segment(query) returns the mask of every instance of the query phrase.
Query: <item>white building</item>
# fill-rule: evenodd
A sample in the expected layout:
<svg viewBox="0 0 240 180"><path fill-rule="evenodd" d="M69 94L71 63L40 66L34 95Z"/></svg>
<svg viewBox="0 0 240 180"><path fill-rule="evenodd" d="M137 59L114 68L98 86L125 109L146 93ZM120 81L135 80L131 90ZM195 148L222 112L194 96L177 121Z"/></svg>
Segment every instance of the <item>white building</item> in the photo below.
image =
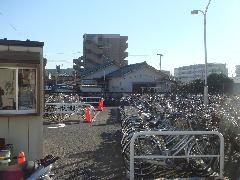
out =
<svg viewBox="0 0 240 180"><path fill-rule="evenodd" d="M205 77L205 64L196 64L198 65L182 66L184 67L175 68L174 71L174 75L176 79L177 80L186 83L192 81L196 79L204 79ZM221 74L221 73L226 75L227 77L228 75L228 69L226 68L226 64L216 63L208 63L207 66L207 75L209 75L213 73Z"/></svg>
<svg viewBox="0 0 240 180"><path fill-rule="evenodd" d="M158 83L160 79L164 80L170 77L166 74L156 69L149 65L145 62L141 62L143 63L138 63L125 66L116 71L113 72L107 75L106 77L108 81L108 87L110 92L124 92L129 93L133 92L135 93L139 93L141 92L143 87L155 87L158 85L164 86L162 88L162 92L169 91L169 89L165 89L166 85L162 83ZM167 81L163 81L167 83L169 82Z"/></svg>
<svg viewBox="0 0 240 180"><path fill-rule="evenodd" d="M235 68L236 77L240 77L240 65L236 65L235 67L236 69Z"/></svg>
<svg viewBox="0 0 240 180"><path fill-rule="evenodd" d="M162 86L158 88L163 92L170 92L169 86L170 87L169 75L166 74L152 67L145 62L128 65L121 67L117 66L113 61L100 65L99 65L92 69L81 73L82 84L81 91L84 92L98 92L102 91L115 92L122 92L127 93L136 92L140 93L142 91L142 87L153 87Z"/></svg>

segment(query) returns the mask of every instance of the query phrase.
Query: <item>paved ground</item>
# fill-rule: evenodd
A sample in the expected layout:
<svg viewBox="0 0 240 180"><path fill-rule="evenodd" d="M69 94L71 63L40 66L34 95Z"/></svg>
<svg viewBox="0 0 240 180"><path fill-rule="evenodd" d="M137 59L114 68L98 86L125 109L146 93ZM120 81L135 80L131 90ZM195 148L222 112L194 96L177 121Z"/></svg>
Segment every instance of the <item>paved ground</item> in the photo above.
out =
<svg viewBox="0 0 240 180"><path fill-rule="evenodd" d="M113 107L111 108L105 108L104 111L99 113L96 117L94 122L90 124L81 122L82 121L71 124L64 127L53 129L47 128L53 125L44 125L44 154L53 154L62 158L54 165L54 171L56 175L56 179L125 179L125 171L123 165L121 154L120 138L121 138L120 128L121 128L118 117L118 109Z"/></svg>

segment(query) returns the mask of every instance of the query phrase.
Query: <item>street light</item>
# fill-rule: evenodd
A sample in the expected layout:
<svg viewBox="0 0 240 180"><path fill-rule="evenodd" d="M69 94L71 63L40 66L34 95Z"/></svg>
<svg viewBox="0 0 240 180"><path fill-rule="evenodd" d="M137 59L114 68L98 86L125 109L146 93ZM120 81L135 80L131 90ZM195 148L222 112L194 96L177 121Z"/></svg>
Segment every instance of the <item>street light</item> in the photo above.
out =
<svg viewBox="0 0 240 180"><path fill-rule="evenodd" d="M161 69L161 57L164 55L162 54L156 54L160 56L160 71Z"/></svg>
<svg viewBox="0 0 240 180"><path fill-rule="evenodd" d="M209 0L209 1L205 9L205 11L199 10L192 10L191 13L193 15L195 15L199 13L199 12L203 14L204 18L204 44L205 60L205 77L204 92L204 105L207 106L208 104L208 93L207 78L207 52L206 37L206 17L209 5L210 5L211 0Z"/></svg>

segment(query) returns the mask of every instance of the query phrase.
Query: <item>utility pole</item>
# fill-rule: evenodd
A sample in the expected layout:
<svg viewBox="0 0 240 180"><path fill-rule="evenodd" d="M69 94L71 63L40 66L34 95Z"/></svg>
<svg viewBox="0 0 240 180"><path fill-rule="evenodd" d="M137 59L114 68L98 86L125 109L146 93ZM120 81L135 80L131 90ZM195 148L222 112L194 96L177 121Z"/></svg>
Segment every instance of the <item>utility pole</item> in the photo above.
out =
<svg viewBox="0 0 240 180"><path fill-rule="evenodd" d="M159 63L160 67L160 71L161 69L161 57L164 55L162 54L156 54L160 56L160 65Z"/></svg>

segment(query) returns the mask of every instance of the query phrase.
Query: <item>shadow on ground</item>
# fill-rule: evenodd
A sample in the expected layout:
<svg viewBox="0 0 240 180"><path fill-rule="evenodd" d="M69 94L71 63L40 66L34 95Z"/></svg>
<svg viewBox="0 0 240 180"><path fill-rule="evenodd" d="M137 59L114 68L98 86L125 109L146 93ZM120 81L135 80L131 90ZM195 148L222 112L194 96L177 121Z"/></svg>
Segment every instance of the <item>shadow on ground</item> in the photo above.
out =
<svg viewBox="0 0 240 180"><path fill-rule="evenodd" d="M120 125L121 120L120 117L120 113L118 108L113 108L109 110L108 116L111 117L107 119L106 122L106 123L94 124L91 126L99 126L114 125Z"/></svg>
<svg viewBox="0 0 240 180"><path fill-rule="evenodd" d="M118 119L118 109L110 109L109 113L107 117L109 117L105 122L97 124L97 123L91 126L104 126L100 128L103 128L109 126L109 127L113 125L119 126L118 130L115 128L109 130L109 132L103 132L100 134L101 142L99 146L94 149L78 153L69 154L68 156L63 158L67 158L69 163L66 163L54 169L55 173L58 174L57 179L118 179L120 180L125 179L125 169L122 161L120 139L121 141L121 136L120 127ZM64 169L64 172L61 171Z"/></svg>
<svg viewBox="0 0 240 180"><path fill-rule="evenodd" d="M93 162L91 165L85 166L84 170L88 170L88 178L91 179L123 179L124 177L124 169L121 156L120 149L121 148L119 143L120 132L110 133L105 132L101 134L101 139L102 137L103 141L97 149L93 151L86 151L82 153L70 154L67 158L74 159L81 159L82 162L88 161L92 161Z"/></svg>

